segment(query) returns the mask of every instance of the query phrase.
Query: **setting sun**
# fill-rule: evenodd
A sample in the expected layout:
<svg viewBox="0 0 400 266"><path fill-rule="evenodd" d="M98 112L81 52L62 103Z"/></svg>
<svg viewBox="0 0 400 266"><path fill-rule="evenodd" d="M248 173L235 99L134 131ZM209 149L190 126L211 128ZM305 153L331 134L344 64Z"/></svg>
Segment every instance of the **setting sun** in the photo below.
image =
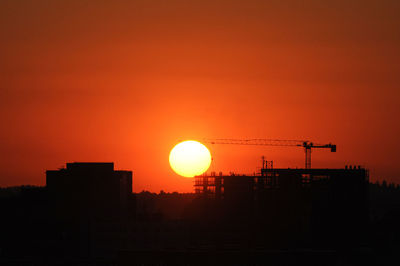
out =
<svg viewBox="0 0 400 266"><path fill-rule="evenodd" d="M191 140L187 140L189 141L184 141L176 145L171 151L169 157L169 161L172 169L178 174L185 177L193 177L201 174L205 172L209 167L211 163L211 155L207 147L199 142Z"/></svg>

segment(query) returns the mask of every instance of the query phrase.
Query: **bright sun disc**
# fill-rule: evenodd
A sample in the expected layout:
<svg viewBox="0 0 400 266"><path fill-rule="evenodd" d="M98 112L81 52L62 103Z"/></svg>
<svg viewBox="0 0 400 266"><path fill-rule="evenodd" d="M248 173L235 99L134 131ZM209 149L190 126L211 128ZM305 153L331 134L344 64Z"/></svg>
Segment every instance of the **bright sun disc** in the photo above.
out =
<svg viewBox="0 0 400 266"><path fill-rule="evenodd" d="M187 177L193 177L201 174L205 172L209 167L211 163L211 155L207 147L199 142L191 140L187 140L189 141L184 141L176 145L171 151L169 157L169 161L172 168L176 173L182 176Z"/></svg>

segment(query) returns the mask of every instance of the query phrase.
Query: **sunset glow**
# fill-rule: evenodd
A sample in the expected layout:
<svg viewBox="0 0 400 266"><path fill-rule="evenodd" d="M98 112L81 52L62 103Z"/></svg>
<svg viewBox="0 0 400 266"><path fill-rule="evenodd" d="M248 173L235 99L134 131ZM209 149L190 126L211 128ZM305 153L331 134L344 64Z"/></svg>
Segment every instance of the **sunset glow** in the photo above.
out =
<svg viewBox="0 0 400 266"><path fill-rule="evenodd" d="M37 1L0 1L1 40L0 89L0 121L3 127L0 133L0 187L30 184L44 186L43 172L47 169L59 169L66 162L115 162L115 168L133 170L133 191L193 192L193 181L174 174L168 160L169 154L180 138L190 139L219 138L303 139L323 143L332 142L340 147L337 153L316 150L313 154L313 168L342 168L345 164L364 165L371 169L371 180L400 183L399 155L400 107L400 1L389 0L375 1L242 1L143 1ZM252 173L259 169L261 156L274 161L274 167L297 168L304 167L304 152L301 148L225 145L212 145L213 171L225 173Z"/></svg>
<svg viewBox="0 0 400 266"><path fill-rule="evenodd" d="M185 177L193 177L201 174L205 172L209 167L211 163L211 155L207 147L199 142L190 140L189 141L185 141L178 144L172 149L170 153L169 160L171 166L174 171L178 174Z"/></svg>

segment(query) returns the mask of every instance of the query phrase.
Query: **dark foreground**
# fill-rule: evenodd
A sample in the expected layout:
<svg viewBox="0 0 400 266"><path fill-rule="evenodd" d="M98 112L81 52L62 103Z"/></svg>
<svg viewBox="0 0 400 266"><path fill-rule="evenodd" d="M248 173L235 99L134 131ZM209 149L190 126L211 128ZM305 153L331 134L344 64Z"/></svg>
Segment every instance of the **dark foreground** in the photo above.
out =
<svg viewBox="0 0 400 266"><path fill-rule="evenodd" d="M345 265L398 265L398 256L400 248L396 250L374 251L369 249L348 251L318 250L280 250L258 251L161 251L157 252L153 251L121 251L117 259L69 259L45 258L5 259L0 260L1 265L69 265L102 265L106 266L117 265L130 265L134 266L139 265L310 265L330 265L334 266Z"/></svg>
<svg viewBox="0 0 400 266"><path fill-rule="evenodd" d="M400 265L400 187L392 184L369 184L365 169L317 170L266 169L263 176L218 176L202 177L197 184L201 193L193 194L143 192L136 194L131 193L131 173L127 171L114 171L112 164L73 163L69 168L48 172L47 187L21 187L0 189L0 265L259 265Z"/></svg>

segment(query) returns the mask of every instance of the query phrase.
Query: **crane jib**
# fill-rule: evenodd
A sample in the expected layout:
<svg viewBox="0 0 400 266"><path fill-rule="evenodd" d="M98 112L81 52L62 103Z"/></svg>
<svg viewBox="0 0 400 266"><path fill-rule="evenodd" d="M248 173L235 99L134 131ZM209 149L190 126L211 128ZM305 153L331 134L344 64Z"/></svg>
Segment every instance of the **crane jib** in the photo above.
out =
<svg viewBox="0 0 400 266"><path fill-rule="evenodd" d="M331 143L327 144L314 144L313 142L306 140L290 140L268 139L203 139L203 143L216 144L220 144L243 145L250 145L273 146L287 146L304 147L305 153L305 169L311 169L311 148L329 148L332 152L336 152L336 145Z"/></svg>

